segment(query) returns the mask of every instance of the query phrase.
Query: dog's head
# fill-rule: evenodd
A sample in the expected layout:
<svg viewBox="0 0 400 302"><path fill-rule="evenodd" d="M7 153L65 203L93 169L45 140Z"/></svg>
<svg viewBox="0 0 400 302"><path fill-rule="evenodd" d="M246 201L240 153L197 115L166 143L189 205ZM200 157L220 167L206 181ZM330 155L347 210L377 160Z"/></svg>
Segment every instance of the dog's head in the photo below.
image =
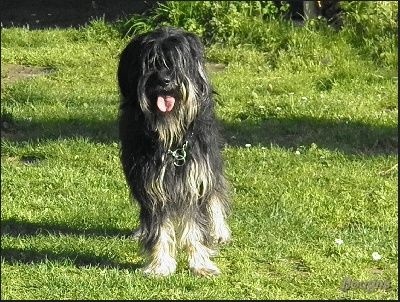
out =
<svg viewBox="0 0 400 302"><path fill-rule="evenodd" d="M161 28L151 32L140 35L131 41L122 53L118 73L119 85L125 102L138 102L140 108L153 130L159 132L170 146L174 140L179 140L179 135L184 132L197 115L199 110L209 99L211 91L204 68L203 46L198 37L194 34L173 28Z"/></svg>

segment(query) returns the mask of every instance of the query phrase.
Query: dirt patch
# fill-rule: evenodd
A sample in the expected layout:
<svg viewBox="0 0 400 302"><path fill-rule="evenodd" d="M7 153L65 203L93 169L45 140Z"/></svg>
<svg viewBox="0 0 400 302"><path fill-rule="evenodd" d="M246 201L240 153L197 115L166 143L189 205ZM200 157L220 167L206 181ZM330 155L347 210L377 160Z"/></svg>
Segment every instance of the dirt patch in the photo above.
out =
<svg viewBox="0 0 400 302"><path fill-rule="evenodd" d="M42 75L46 75L55 71L50 68L34 66L29 66L14 64L1 64L1 78L2 90L3 86L15 83L16 81L30 78Z"/></svg>
<svg viewBox="0 0 400 302"><path fill-rule="evenodd" d="M207 71L212 72L219 72L223 71L226 67L226 65L221 63L216 63L208 62L210 63L206 63L206 67Z"/></svg>

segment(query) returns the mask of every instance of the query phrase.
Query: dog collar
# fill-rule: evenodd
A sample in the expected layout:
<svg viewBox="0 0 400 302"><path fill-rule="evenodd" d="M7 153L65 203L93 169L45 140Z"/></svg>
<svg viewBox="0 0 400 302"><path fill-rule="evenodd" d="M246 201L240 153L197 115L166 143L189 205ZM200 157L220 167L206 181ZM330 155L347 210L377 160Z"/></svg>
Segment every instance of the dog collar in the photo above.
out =
<svg viewBox="0 0 400 302"><path fill-rule="evenodd" d="M174 159L173 163L174 163L175 166L182 166L185 164L186 160L186 154L187 156L186 150L188 145L188 141L186 140L182 147L177 149L173 151L169 149L167 152L167 154L171 154Z"/></svg>
<svg viewBox="0 0 400 302"><path fill-rule="evenodd" d="M191 131L186 135L186 139L184 143L181 148L178 148L174 150L169 149L168 148L167 155L171 155L173 158L173 162L175 166L180 167L178 166L182 166L186 163L187 155L187 151L189 143L193 136L193 131Z"/></svg>

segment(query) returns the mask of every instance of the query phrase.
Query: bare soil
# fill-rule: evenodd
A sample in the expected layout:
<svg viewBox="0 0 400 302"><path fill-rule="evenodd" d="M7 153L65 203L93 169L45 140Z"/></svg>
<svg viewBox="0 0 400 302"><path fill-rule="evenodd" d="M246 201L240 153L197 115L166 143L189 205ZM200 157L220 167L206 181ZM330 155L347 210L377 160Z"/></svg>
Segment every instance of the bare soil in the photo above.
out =
<svg viewBox="0 0 400 302"><path fill-rule="evenodd" d="M49 68L44 67L32 66L28 66L13 64L1 64L1 82L2 88L6 85L15 83L16 81L33 77L43 75L50 74L53 70Z"/></svg>

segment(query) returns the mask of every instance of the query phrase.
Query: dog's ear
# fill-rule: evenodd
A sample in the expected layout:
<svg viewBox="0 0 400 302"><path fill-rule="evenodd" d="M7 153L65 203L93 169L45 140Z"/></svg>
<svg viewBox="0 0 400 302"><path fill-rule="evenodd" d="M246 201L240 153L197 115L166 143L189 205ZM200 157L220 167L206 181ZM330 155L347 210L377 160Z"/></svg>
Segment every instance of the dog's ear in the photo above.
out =
<svg viewBox="0 0 400 302"><path fill-rule="evenodd" d="M141 46L145 35L141 34L133 39L126 47L121 54L117 72L118 82L122 96L129 99L134 98L134 100L137 90L136 84L139 76L141 67L139 63Z"/></svg>
<svg viewBox="0 0 400 302"><path fill-rule="evenodd" d="M210 86L205 67L204 46L202 42L198 36L192 33L186 33L186 38L189 43L192 57L196 60L195 64L196 76L198 76L197 88L199 92L206 99L204 100L208 100L208 96L212 94L212 91L210 90Z"/></svg>
<svg viewBox="0 0 400 302"><path fill-rule="evenodd" d="M192 33L188 32L186 36L187 39L189 43L191 50L191 55L196 58L200 61L203 61L204 52L204 48L203 44L198 36Z"/></svg>

